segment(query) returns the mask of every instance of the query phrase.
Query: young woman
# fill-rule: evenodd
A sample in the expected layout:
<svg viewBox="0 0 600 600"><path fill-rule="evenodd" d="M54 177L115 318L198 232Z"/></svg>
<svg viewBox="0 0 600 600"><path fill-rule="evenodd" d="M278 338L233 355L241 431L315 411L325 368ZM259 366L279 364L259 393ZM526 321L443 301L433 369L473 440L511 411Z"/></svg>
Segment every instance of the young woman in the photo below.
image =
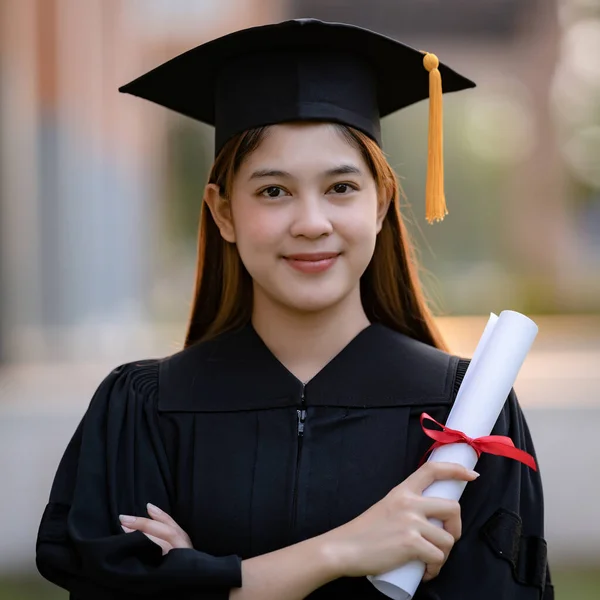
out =
<svg viewBox="0 0 600 600"><path fill-rule="evenodd" d="M428 96L428 77L421 53L364 29L303 19L242 31L193 49L126 86L125 90L216 126L216 158L206 190L201 215L196 290L185 348L172 356L121 365L102 381L60 464L38 535L37 562L40 573L79 600L140 598L260 600L358 598L365 600L385 597L365 578L419 558L428 566L416 599L548 600L552 597L543 534L542 488L539 474L512 460L484 454L475 473L456 465L431 463L417 468L429 444L418 422L423 411L444 422L469 362L447 353L422 296L411 248L399 211L399 185L380 148L379 117ZM510 436L519 448L535 453L516 395L511 393L493 433ZM460 504L420 495L437 478L469 481ZM472 87L472 83L440 64L446 90ZM443 529L430 524L430 517L442 520Z"/></svg>

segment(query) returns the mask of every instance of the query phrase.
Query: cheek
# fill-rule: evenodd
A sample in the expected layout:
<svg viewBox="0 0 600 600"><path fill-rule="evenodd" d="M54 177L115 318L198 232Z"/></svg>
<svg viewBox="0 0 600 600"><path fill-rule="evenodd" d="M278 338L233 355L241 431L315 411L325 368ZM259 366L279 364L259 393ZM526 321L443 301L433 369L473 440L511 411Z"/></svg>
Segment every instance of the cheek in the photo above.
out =
<svg viewBox="0 0 600 600"><path fill-rule="evenodd" d="M235 209L233 215L236 240L240 254L244 261L245 255L249 258L272 247L280 239L285 228L281 215L275 210L267 210L261 206L251 206L240 203L240 206Z"/></svg>
<svg viewBox="0 0 600 600"><path fill-rule="evenodd" d="M377 208L375 203L365 203L360 209L354 210L343 217L340 222L339 227L341 234L350 241L361 246L374 244L375 239L378 232L377 215Z"/></svg>

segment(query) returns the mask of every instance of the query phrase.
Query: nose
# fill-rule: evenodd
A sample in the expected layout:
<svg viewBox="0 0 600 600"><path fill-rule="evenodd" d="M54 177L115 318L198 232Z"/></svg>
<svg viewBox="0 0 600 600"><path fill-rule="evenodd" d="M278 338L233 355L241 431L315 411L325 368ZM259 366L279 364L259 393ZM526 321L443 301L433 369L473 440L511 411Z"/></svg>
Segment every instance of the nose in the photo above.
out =
<svg viewBox="0 0 600 600"><path fill-rule="evenodd" d="M333 226L327 211L327 205L326 200L317 194L311 194L300 197L295 204L295 215L290 230L291 234L295 237L305 237L311 239L316 239L323 236L332 234Z"/></svg>

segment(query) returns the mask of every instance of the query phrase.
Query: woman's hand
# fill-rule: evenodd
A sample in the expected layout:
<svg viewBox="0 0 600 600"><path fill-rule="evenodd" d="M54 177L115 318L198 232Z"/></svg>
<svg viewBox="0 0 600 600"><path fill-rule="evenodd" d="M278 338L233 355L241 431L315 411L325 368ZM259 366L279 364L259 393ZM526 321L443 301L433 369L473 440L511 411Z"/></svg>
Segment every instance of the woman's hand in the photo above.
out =
<svg viewBox="0 0 600 600"><path fill-rule="evenodd" d="M127 533L137 530L142 532L152 541L161 547L163 555L167 554L172 548L193 548L190 538L176 522L166 513L148 502L147 509L151 519L126 515L120 515L120 520L123 530Z"/></svg>
<svg viewBox="0 0 600 600"><path fill-rule="evenodd" d="M437 576L455 542L461 537L460 504L455 501L421 496L422 492L436 480L453 480L473 481L479 475L457 464L428 462L366 511L348 523L325 534L328 538L327 552L337 566L340 576L352 577L381 574L413 560L420 560L426 564L425 582ZM442 521L444 528L439 528L430 522L430 517Z"/></svg>

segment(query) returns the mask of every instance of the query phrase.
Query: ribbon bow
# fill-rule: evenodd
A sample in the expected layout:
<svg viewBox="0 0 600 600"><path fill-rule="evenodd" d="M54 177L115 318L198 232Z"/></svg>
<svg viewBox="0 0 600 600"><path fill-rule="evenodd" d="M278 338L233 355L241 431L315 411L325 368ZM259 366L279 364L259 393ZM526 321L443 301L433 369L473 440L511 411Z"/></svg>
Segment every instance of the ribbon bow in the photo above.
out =
<svg viewBox="0 0 600 600"><path fill-rule="evenodd" d="M484 436L477 438L471 438L462 432L442 425L426 413L422 413L420 418L421 426L425 434L432 439L435 440L434 444L430 447L425 456L431 452L437 448L448 444L457 443L466 443L474 449L478 458L484 453L507 457L518 461L537 471L536 462L532 455L515 447L513 442L509 437L496 435ZM428 428L423 424L425 419L430 420L441 428L441 431ZM424 457L421 464L425 461Z"/></svg>

